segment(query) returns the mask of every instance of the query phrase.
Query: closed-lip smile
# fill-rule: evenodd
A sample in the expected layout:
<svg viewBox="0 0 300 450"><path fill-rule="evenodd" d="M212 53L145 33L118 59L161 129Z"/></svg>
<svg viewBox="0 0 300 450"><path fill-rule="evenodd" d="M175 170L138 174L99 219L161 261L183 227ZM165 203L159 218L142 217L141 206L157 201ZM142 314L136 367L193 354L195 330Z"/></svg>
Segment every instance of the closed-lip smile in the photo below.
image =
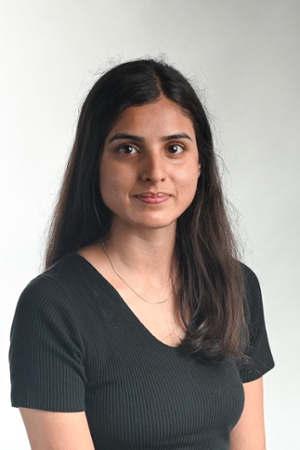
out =
<svg viewBox="0 0 300 450"><path fill-rule="evenodd" d="M149 192L144 192L135 196L137 199L145 203L152 204L158 204L162 203L170 198L170 195L166 193L162 192L156 192L147 191Z"/></svg>

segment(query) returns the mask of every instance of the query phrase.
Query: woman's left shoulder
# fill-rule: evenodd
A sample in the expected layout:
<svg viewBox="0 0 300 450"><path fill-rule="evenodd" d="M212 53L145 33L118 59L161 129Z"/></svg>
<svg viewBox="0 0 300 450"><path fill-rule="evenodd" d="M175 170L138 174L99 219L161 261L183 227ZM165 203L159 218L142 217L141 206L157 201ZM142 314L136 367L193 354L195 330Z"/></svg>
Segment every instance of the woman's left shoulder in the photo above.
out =
<svg viewBox="0 0 300 450"><path fill-rule="evenodd" d="M244 300L246 321L247 321L249 332L249 345L245 352L249 359L248 364L245 365L240 372L242 377L243 382L253 381L261 376L274 367L274 361L271 352L266 328L262 294L258 278L251 268L242 263L242 267L244 278L245 293Z"/></svg>
<svg viewBox="0 0 300 450"><path fill-rule="evenodd" d="M254 288L259 288L260 291L260 284L258 278L258 277L254 271L248 266L245 264L241 262L241 265L244 279L245 287L249 289Z"/></svg>

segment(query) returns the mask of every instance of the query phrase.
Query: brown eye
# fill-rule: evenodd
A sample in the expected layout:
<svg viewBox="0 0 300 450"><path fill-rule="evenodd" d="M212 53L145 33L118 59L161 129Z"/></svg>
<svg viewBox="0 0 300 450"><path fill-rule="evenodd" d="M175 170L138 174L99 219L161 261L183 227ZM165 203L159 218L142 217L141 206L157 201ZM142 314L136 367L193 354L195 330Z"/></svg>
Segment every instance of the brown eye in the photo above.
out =
<svg viewBox="0 0 300 450"><path fill-rule="evenodd" d="M131 145L122 145L122 146L118 148L118 152L122 153L123 154L132 154L137 153L137 149Z"/></svg>
<svg viewBox="0 0 300 450"><path fill-rule="evenodd" d="M179 144L173 144L168 147L168 152L175 155L178 154L182 153L182 152L184 149L183 145Z"/></svg>

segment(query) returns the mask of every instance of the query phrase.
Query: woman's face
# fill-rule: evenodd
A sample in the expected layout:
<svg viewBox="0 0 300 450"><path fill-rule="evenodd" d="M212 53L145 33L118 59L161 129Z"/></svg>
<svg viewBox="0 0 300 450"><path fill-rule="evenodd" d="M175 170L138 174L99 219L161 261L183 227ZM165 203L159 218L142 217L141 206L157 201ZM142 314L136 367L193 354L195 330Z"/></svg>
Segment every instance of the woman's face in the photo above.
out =
<svg viewBox="0 0 300 450"><path fill-rule="evenodd" d="M129 107L122 112L112 127L105 141L100 167L100 190L104 203L113 213L112 223L114 227L134 227L151 229L169 227L175 227L177 218L187 209L194 197L200 172L200 165L195 133L192 122L177 104L162 96L159 100L146 105Z"/></svg>

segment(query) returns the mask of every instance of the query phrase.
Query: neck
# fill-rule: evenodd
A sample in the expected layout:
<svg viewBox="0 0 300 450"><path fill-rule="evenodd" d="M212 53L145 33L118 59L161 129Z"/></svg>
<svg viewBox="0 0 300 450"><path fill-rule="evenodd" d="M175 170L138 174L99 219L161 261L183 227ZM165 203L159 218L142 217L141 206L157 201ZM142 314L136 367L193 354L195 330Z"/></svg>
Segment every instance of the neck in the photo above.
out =
<svg viewBox="0 0 300 450"><path fill-rule="evenodd" d="M130 271L142 276L153 277L160 279L165 282L166 279L170 279L170 276L174 262L175 232L175 224L173 228L169 227L161 229L151 230L137 230L131 231L130 227L120 230L116 227L112 227L111 231L105 242L106 248L111 258L116 262L125 266Z"/></svg>

